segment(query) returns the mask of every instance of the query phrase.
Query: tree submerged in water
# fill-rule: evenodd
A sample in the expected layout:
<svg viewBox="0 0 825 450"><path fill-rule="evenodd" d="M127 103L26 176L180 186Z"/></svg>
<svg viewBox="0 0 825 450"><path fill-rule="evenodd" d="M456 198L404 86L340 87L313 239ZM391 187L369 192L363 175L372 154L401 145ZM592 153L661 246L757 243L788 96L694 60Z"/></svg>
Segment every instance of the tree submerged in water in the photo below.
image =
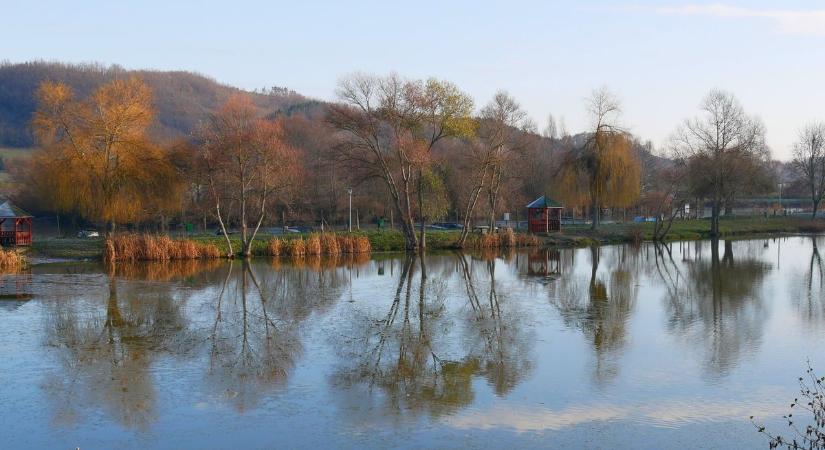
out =
<svg viewBox="0 0 825 450"><path fill-rule="evenodd" d="M757 424L752 415L750 418L758 432L765 434L769 440L769 448L804 449L825 449L825 386L825 376L820 377L816 375L809 361L805 376L798 378L800 388L801 398L795 398L790 405L791 411L782 417L787 420L791 431L789 435L784 436L771 433L764 425ZM799 421L800 416L794 417L795 411L800 411L801 417L812 415L810 423L801 425Z"/></svg>

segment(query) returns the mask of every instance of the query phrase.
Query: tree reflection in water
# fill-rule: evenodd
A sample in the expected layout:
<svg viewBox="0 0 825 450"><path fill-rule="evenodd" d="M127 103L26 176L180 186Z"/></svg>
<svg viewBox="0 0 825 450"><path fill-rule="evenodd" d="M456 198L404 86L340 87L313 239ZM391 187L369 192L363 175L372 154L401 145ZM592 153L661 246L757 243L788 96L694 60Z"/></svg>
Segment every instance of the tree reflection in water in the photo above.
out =
<svg viewBox="0 0 825 450"><path fill-rule="evenodd" d="M594 378L597 384L603 384L612 380L618 373L618 357L625 344L626 325L634 306L637 293L636 276L639 253L637 249L627 246L605 247L591 246L589 251L591 264L589 277L585 280L580 277L567 276L560 279L558 289L551 290L551 302L558 310L565 325L582 331L593 347L595 353ZM609 252L607 265L610 269L607 283L599 270L603 252Z"/></svg>
<svg viewBox="0 0 825 450"><path fill-rule="evenodd" d="M809 240L811 244L811 254L801 280L791 284L791 297L805 324L817 327L821 325L825 320L825 284L825 269L819 249L819 241L823 238L816 236L810 236Z"/></svg>
<svg viewBox="0 0 825 450"><path fill-rule="evenodd" d="M196 264L190 261L117 265L107 278L96 279L77 293L56 292L60 300L47 302L46 343L57 350L62 370L49 376L45 386L55 408L55 421L65 423L77 420L81 412L101 408L117 422L127 427L145 429L157 418L156 397L152 368L154 362L165 356L183 358L203 352L205 358L206 388L210 397L217 391L219 400L228 402L239 411L247 410L266 393L283 384L302 349L298 336L299 327L315 312L329 308L342 294L348 282L342 263L354 268L355 261L337 260L320 264L310 260L301 265L285 264L274 270L263 263L229 262ZM207 319L197 314L203 304L186 308L195 296L213 312ZM106 299L101 304L95 301L95 286L102 287L99 294Z"/></svg>
<svg viewBox="0 0 825 450"><path fill-rule="evenodd" d="M47 390L53 394L56 420L60 422L73 422L80 412L95 406L103 408L105 413L124 426L145 429L156 417L156 395L152 379L151 365L162 354L186 355L198 343L193 333L188 328L184 312L185 298L175 299L169 285L149 282L141 283L124 283L112 274L109 278L104 315L83 313L73 299L48 303L46 344L60 349L60 359L65 372L48 377Z"/></svg>
<svg viewBox="0 0 825 450"><path fill-rule="evenodd" d="M425 413L437 416L452 413L474 401L473 378L485 378L499 396L507 393L530 371L529 354L530 340L524 328L514 321L518 316L502 307L503 302L496 289L495 258L484 260L479 264L469 256L456 253L453 270L458 271L468 307L461 306L454 315L452 308L448 313L446 277L430 277L429 264L435 264L437 269L447 270L449 259L406 256L387 312L381 317L368 316L357 319L354 331L358 337L351 340L356 345L341 352L343 368L334 375L336 390L348 409L367 412L375 407L391 412L396 416ZM481 277L477 276L475 268L481 266Z"/></svg>
<svg viewBox="0 0 825 450"><path fill-rule="evenodd" d="M707 354L703 357L706 373L715 377L726 375L739 361L747 348L760 345L766 314L763 304L761 282L771 269L771 265L759 259L764 250L762 243L757 241L743 241L736 243L741 254L734 253L734 244L731 240L724 241L721 257L718 240L709 241L711 255L709 261L703 253L705 243L696 241L693 257L681 262L674 261L671 247L656 247L656 262L661 281L667 287L666 300L666 310L669 316L668 329L672 332L685 337Z"/></svg>
<svg viewBox="0 0 825 450"><path fill-rule="evenodd" d="M320 264L280 265L277 270L244 261L230 263L215 305L214 320L208 340L211 344L208 380L213 392L220 392L239 412L253 408L264 393L282 386L303 350L299 335L300 326L315 311L324 311L339 298L348 282L342 271L333 264Z"/></svg>
<svg viewBox="0 0 825 450"><path fill-rule="evenodd" d="M503 396L512 390L532 369L530 354L532 333L522 324L522 316L519 311L514 309L515 303L506 301L505 296L497 286L496 277L496 257L485 258L480 282L476 275L477 271L471 269L472 260L468 261L468 255L456 253L456 257L459 263L459 270L471 310L466 317L467 323L465 328L472 335L467 339L471 344L466 358L477 360L479 374L485 377L492 386L497 394ZM512 308L502 310L502 304Z"/></svg>

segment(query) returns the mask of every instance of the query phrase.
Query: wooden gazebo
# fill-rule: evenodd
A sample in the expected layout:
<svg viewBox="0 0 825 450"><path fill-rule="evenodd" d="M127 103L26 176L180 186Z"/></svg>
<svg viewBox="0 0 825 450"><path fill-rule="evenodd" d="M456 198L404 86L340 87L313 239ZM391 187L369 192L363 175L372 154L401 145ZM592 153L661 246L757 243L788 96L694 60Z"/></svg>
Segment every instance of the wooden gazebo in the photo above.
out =
<svg viewBox="0 0 825 450"><path fill-rule="evenodd" d="M0 243L3 246L30 246L32 243L32 217L30 214L8 201L4 201L0 206Z"/></svg>
<svg viewBox="0 0 825 450"><path fill-rule="evenodd" d="M542 196L527 205L528 213L528 228L529 232L538 233L544 233L554 231L560 231L561 227L561 214L564 206L546 196Z"/></svg>

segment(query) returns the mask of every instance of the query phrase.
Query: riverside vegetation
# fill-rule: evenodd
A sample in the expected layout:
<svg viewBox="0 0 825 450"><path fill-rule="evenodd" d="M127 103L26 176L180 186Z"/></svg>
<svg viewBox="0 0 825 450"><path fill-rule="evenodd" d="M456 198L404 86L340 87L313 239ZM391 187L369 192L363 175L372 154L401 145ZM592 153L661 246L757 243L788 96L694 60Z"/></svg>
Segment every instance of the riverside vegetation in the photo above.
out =
<svg viewBox="0 0 825 450"><path fill-rule="evenodd" d="M299 254L314 255L403 251L405 241L402 233L394 230L366 230L349 233L317 233L289 236L272 236L258 240L252 248L252 255L286 257ZM532 235L505 230L497 234L469 234L466 247L472 249L508 247L512 248L545 246L553 248L584 247L596 244L630 243L654 240L654 223L636 224L604 224L595 232L586 225L568 225L561 232L548 235ZM179 259L183 257L200 259L224 256L227 252L225 240L221 237L212 235L195 235L184 237L167 237L122 233L119 242L125 246L128 241L130 249L114 247L114 260L120 261ZM723 218L720 223L720 235L729 238L745 238L781 234L801 234L825 232L825 224L800 218L770 217L766 218ZM81 259L109 259L106 240L62 238L45 238L34 241L31 253L43 257ZM680 220L675 222L668 236L669 241L705 239L709 237L707 220ZM428 235L428 247L433 250L454 250L461 233L453 231L430 231ZM331 241L335 237L338 251ZM157 248L166 248L161 253Z"/></svg>

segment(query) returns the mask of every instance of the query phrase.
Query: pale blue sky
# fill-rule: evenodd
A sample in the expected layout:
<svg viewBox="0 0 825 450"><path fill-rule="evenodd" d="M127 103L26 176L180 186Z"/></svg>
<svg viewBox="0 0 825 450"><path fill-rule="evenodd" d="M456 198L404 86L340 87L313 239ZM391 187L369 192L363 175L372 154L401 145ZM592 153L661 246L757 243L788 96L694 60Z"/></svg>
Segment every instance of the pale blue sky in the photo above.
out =
<svg viewBox="0 0 825 450"><path fill-rule="evenodd" d="M249 89L274 85L285 86L315 98L334 99L335 82L341 75L356 71L379 73L394 71L409 77L436 77L451 80L474 96L478 106L486 102L498 88L507 89L520 101L542 129L548 112L564 117L569 131L579 131L587 124L583 100L592 89L605 85L615 91L624 103L623 123L633 132L660 145L682 119L695 114L702 96L714 86L734 91L749 112L763 117L775 157L786 160L800 125L825 116L825 1L625 2L597 1L482 1L354 2L312 1L292 2L260 1L44 1L0 0L3 17L0 29L0 58L15 62L38 59L78 62L116 63L129 68L182 69L203 73L225 83Z"/></svg>

